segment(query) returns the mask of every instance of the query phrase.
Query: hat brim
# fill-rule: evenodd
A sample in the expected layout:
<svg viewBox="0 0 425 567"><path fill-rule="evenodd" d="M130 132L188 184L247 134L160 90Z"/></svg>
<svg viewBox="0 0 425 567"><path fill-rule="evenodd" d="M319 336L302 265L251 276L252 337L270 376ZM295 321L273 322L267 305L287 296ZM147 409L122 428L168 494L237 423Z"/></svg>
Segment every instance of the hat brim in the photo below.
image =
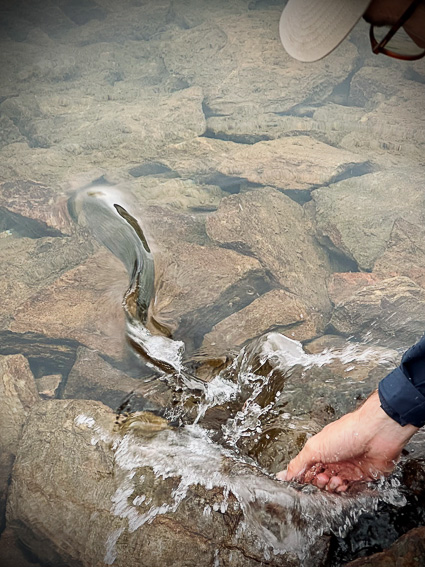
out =
<svg viewBox="0 0 425 567"><path fill-rule="evenodd" d="M326 56L338 46L350 32L368 8L371 0L289 0L283 11L280 19L279 30L281 40L284 47L289 54L296 59L306 62L316 61Z"/></svg>

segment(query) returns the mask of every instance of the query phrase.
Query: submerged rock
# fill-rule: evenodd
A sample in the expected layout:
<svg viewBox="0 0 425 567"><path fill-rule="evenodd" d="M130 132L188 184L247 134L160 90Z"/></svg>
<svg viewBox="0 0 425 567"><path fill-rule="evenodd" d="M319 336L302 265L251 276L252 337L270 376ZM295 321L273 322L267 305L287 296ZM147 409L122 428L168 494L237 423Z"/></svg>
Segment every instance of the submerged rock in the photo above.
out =
<svg viewBox="0 0 425 567"><path fill-rule="evenodd" d="M409 176L404 175L403 170L397 169L368 174L341 181L328 187L318 189L312 192L316 208L316 220L318 228L324 239L329 239L335 248L356 262L361 270L371 271L376 261L384 252L390 239L392 229L395 221L400 218L420 227L423 226L425 218L425 199L423 194L424 174L423 169L409 169ZM403 200L399 199L399 194L403 194Z"/></svg>
<svg viewBox="0 0 425 567"><path fill-rule="evenodd" d="M383 278L378 276L374 273L358 272L342 272L332 274L328 281L328 291L330 299L334 305L336 305L347 300L355 293L371 285L378 284Z"/></svg>
<svg viewBox="0 0 425 567"><path fill-rule="evenodd" d="M66 211L66 199L51 187L34 181L26 180L19 180L0 183L0 218L6 217L3 222L9 221L19 231L28 231L27 236L60 236L64 233L69 235L72 231L71 221ZM30 219L36 222L31 223Z"/></svg>
<svg viewBox="0 0 425 567"><path fill-rule="evenodd" d="M124 316L122 312L121 301L123 292L126 288L127 277L121 264L103 248L80 265L66 272L52 283L35 294L27 301L22 303L15 313L14 319L9 328L16 333L34 332L39 333L51 338L74 340L112 356L119 357L123 355L124 331Z"/></svg>
<svg viewBox="0 0 425 567"><path fill-rule="evenodd" d="M324 61L319 61L307 71L282 50L277 31L277 24L280 14L279 8L273 7L262 10L246 10L246 3L236 4L232 2L224 12L220 7L211 12L211 7L203 10L192 5L190 10L189 29L171 29L163 35L163 41L159 47L167 70L193 84L200 85L205 93L205 105L210 115L223 116L249 116L253 121L249 132L236 129L236 134L251 134L255 129L256 119L260 116L266 119L265 126L273 123L275 115L289 113L291 109L307 100L314 104L326 99L337 84L346 79L356 64L357 48L349 42L345 42ZM187 45L191 45L191 58L187 57ZM240 8L235 14L229 13L231 9L237 8L239 4ZM197 25L190 24L194 20Z"/></svg>
<svg viewBox="0 0 425 567"><path fill-rule="evenodd" d="M0 564L4 567L42 567L38 562L34 562L34 557L27 558L28 553L27 552L20 543L16 535L13 530L7 528L0 536Z"/></svg>
<svg viewBox="0 0 425 567"><path fill-rule="evenodd" d="M36 381L37 391L38 389L39 394L42 399L51 399L57 397L58 391L61 384L63 378L61 374L56 374L52 375L47 375L43 376Z"/></svg>
<svg viewBox="0 0 425 567"><path fill-rule="evenodd" d="M245 307L261 295L270 290L272 284L267 274L257 259L240 254L235 251L213 246L200 246L195 244L181 242L173 250L156 256L157 286L151 314L162 324L169 328L175 337L185 340L189 350L200 347L204 334L211 330L213 326L233 313Z"/></svg>
<svg viewBox="0 0 425 567"><path fill-rule="evenodd" d="M381 277L406 276L423 288L425 288L425 231L422 225L415 224L405 219L401 218L395 221L386 250L375 263L374 269L374 273Z"/></svg>
<svg viewBox="0 0 425 567"><path fill-rule="evenodd" d="M6 500L12 467L18 450L18 446L22 433L22 429L32 407L39 401L39 397L33 375L25 358L20 355L0 356L0 428L1 432L0 439L0 533L4 530Z"/></svg>
<svg viewBox="0 0 425 567"><path fill-rule="evenodd" d="M341 150L307 136L288 137L267 141L260 141L254 144L244 144L212 139L196 139L180 146L170 147L161 160L181 175L191 175L208 182L214 183L214 177L218 173L229 178L243 180L252 184L267 185L287 190L307 190L330 182L339 176L347 174L352 168L363 166L366 160L354 153Z"/></svg>
<svg viewBox="0 0 425 567"><path fill-rule="evenodd" d="M309 308L318 310L325 318L330 306L326 288L326 279L329 267L327 257L313 238L313 230L303 211L302 207L280 192L271 188L263 188L238 195L234 195L223 199L217 212L210 215L207 220L207 232L212 239L222 245L258 258L263 266L269 270L284 289L291 293Z"/></svg>
<svg viewBox="0 0 425 567"><path fill-rule="evenodd" d="M245 401L242 408L223 427L229 439L234 439L241 453L253 458L269 471L278 472L300 451L306 440L330 422L353 410L375 390L379 381L395 367L399 358L397 352L389 349L367 346L353 342L349 343L341 337L325 335L309 343L304 349L300 343L278 333L269 333L245 349L239 356L238 377L246 390L251 383L251 393L244 396Z"/></svg>
<svg viewBox="0 0 425 567"><path fill-rule="evenodd" d="M237 351L247 342L270 331L277 331L287 335L296 340L307 340L313 338L323 326L320 316L310 310L306 309L305 305L295 296L281 289L276 289L268 292L256 299L249 305L217 323L205 337L201 348L202 352L219 356L232 351Z"/></svg>
<svg viewBox="0 0 425 567"><path fill-rule="evenodd" d="M35 301L35 296L68 271L73 269L92 254L94 248L93 243L77 236L61 238L48 237L40 238L16 238L6 233L5 237L0 239L0 289L2 300L0 307L0 327L7 328L18 310L28 301L28 304L34 307ZM28 325L22 332L30 330Z"/></svg>
<svg viewBox="0 0 425 567"><path fill-rule="evenodd" d="M403 349L411 346L423 336L425 325L425 290L407 277L399 276L392 278L385 279L356 291L350 296L336 305L330 320L330 326L339 333L345 336L351 336L369 343Z"/></svg>
<svg viewBox="0 0 425 567"><path fill-rule="evenodd" d="M394 566L401 567L414 567L424 565L425 549L425 527L419 527L411 530L400 538L388 549L380 553L376 553L368 557L360 558L346 564L346 567L390 567Z"/></svg>
<svg viewBox="0 0 425 567"><path fill-rule="evenodd" d="M97 400L102 402L114 410L118 408L125 398L132 392L136 395L143 398L144 408L150 410L164 408L172 405L171 392L158 379L147 383L140 379L133 378L113 367L96 352L80 346L77 352L77 357L74 365L69 373L63 393L65 399L76 399ZM134 359L133 366L137 367L137 361Z"/></svg>

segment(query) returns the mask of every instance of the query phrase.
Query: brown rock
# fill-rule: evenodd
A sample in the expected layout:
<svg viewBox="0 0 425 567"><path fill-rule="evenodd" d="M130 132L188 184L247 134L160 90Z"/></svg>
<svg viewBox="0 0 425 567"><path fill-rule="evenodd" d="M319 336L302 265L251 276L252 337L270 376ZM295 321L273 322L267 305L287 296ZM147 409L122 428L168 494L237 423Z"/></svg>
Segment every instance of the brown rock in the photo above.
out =
<svg viewBox="0 0 425 567"><path fill-rule="evenodd" d="M29 224L27 220L27 230L36 233L37 228L43 236L53 232L52 236L59 236L59 231L68 234L72 231L72 223L67 213L65 198L52 188L46 185L33 181L23 180L5 182L0 184L0 211L3 216L8 212L12 214L11 222L15 221L20 227L25 226L25 219L19 217L24 217L37 221L40 225L38 228L35 223ZM12 217L16 215L20 215L17 219ZM48 230L50 229L56 229L56 231Z"/></svg>
<svg viewBox="0 0 425 567"><path fill-rule="evenodd" d="M329 297L333 304L337 305L339 303L346 300L356 292L361 290L371 285L377 284L382 279L374 273L355 272L339 273L335 273L329 278L328 289Z"/></svg>
<svg viewBox="0 0 425 567"><path fill-rule="evenodd" d="M268 292L256 299L249 305L226 318L214 326L212 330L205 337L201 348L203 353L219 356L225 353L239 348L247 342L262 334L273 330L283 333L296 340L307 340L313 338L318 332L318 328L324 326L317 313L307 310L304 304L297 298L283 290L279 289Z"/></svg>
<svg viewBox="0 0 425 567"><path fill-rule="evenodd" d="M213 326L226 317L249 304L257 297L270 290L271 286L270 279L256 259L230 250L213 246L201 246L194 244L181 242L173 250L156 256L157 280L155 299L152 309L153 316L164 325L170 328L176 338L182 338L190 350L192 341L194 346L200 346L204 334L210 331Z"/></svg>
<svg viewBox="0 0 425 567"><path fill-rule="evenodd" d="M55 374L53 375L47 375L43 376L36 381L37 390L39 394L42 399L51 399L57 397L58 389L61 383L63 378L61 374Z"/></svg>
<svg viewBox="0 0 425 567"><path fill-rule="evenodd" d="M95 352L81 346L77 351L76 361L68 377L63 394L63 398L94 400L101 401L116 411L125 398L132 392L139 397L138 402L140 404L140 396L144 398L143 410L157 410L171 405L171 397L170 392L164 384L159 379L153 382L146 383L141 379L135 379L114 368Z"/></svg>
<svg viewBox="0 0 425 567"><path fill-rule="evenodd" d="M365 161L362 157L333 147L306 136L297 136L262 142L251 145L239 144L239 147L223 160L218 170L227 175L241 177L253 183L272 186L283 189L310 189L314 186L325 184L353 167Z"/></svg>
<svg viewBox="0 0 425 567"><path fill-rule="evenodd" d="M31 298L44 288L50 285L65 272L73 268L85 260L93 252L93 243L77 236L61 238L15 238L11 236L0 239L0 291L2 298L0 309L0 327L6 328L17 310L27 301L31 305Z"/></svg>
<svg viewBox="0 0 425 567"><path fill-rule="evenodd" d="M143 561L147 565L206 565L222 558L230 567L255 566L264 563L264 552L270 566L293 567L300 565L319 566L325 564L327 538L320 535L329 520L311 498L267 477L254 468L223 454L219 447L184 429L165 429L152 438L114 432L114 414L98 402L52 400L40 405L31 415L15 466L8 506L8 522L24 545L43 561L55 564L80 564L84 566L113 564L119 567ZM319 530L312 530L312 517L321 516ZM200 446L193 455L193 442ZM273 554L267 554L272 540ZM320 556L313 550L319 548Z"/></svg>
<svg viewBox="0 0 425 567"><path fill-rule="evenodd" d="M425 288L425 231L423 227L412 223L404 219L399 219L395 221L394 225L387 248L383 254L376 262L374 268L374 273L385 278L401 275L409 278L423 288Z"/></svg>
<svg viewBox="0 0 425 567"><path fill-rule="evenodd" d="M181 241L186 242L203 245L209 242L205 227L205 221L199 217L177 210L174 208L155 205L152 204L144 208L140 216L143 220L143 224L149 244L154 253L157 264L157 253L165 250L175 255L178 254ZM135 196L141 204L144 202L143 193L136 190Z"/></svg>
<svg viewBox="0 0 425 567"><path fill-rule="evenodd" d="M106 250L101 249L81 265L65 273L50 285L33 296L16 310L14 320L10 326L11 331L20 333L29 332L40 333L48 337L74 340L112 356L121 356L123 351L124 331L124 317L121 305L121 301L128 284L128 277L121 263Z"/></svg>
<svg viewBox="0 0 425 567"><path fill-rule="evenodd" d="M357 165L362 164L365 160L356 154L335 148L306 136L295 136L249 144L241 144L211 139L200 139L194 140L185 145L169 149L162 161L181 175L195 174L200 177L209 180L208 174L213 184L217 172L230 178L241 179L254 184L268 185L287 190L296 189L310 189L315 186L325 184Z"/></svg>
<svg viewBox="0 0 425 567"><path fill-rule="evenodd" d="M425 563L425 527L419 527L411 530L396 541L389 549L371 556L358 559L346 564L346 567L360 567L364 566L377 567L422 567Z"/></svg>
<svg viewBox="0 0 425 567"><path fill-rule="evenodd" d="M324 237L329 238L335 247L357 263L362 270L371 270L375 262L384 252L387 247L395 219L403 218L416 225L423 226L425 218L425 201L423 193L424 171L417 168L409 171L409 175L405 176L405 170L397 169L369 174L344 180L331 186L315 190L312 194L316 207L316 219L318 228ZM402 193L403 199L399 198Z"/></svg>
<svg viewBox="0 0 425 567"><path fill-rule="evenodd" d="M1 432L0 441L0 532L3 531L6 500L11 471L16 455L24 424L31 409L39 399L34 379L26 359L22 355L0 356L0 428Z"/></svg>
<svg viewBox="0 0 425 567"><path fill-rule="evenodd" d="M408 348L423 336L425 325L425 290L408 278L400 276L386 279L357 291L336 306L332 314L330 325L339 333L345 336L350 336L376 344L398 348Z"/></svg>
<svg viewBox="0 0 425 567"><path fill-rule="evenodd" d="M221 244L257 257L287 291L291 293L310 309L316 309L325 316L329 309L329 302L325 282L327 275L328 263L326 257L311 235L312 228L309 222L304 216L302 207L275 189L263 188L223 199L217 212L210 215L207 220L207 232L211 238Z"/></svg>

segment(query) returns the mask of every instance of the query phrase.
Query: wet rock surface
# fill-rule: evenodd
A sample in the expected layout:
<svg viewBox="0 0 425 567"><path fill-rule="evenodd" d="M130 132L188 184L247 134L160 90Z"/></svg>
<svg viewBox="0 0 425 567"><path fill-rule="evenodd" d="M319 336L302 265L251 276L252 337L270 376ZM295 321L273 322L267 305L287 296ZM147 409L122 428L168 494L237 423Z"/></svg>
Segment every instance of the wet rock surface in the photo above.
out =
<svg viewBox="0 0 425 567"><path fill-rule="evenodd" d="M8 487L13 464L17 453L19 443L22 433L22 429L31 409L39 400L34 378L27 361L22 355L0 356L0 427L2 431L0 445L0 532L4 530L5 520L5 513Z"/></svg>
<svg viewBox="0 0 425 567"><path fill-rule="evenodd" d="M15 238L7 233L4 238L0 238L1 278L1 284L2 303L0 309L0 323L3 330L8 328L17 310L27 301L34 306L36 302L30 300L63 274L77 266L93 252L93 244L85 239L77 237L61 238L46 237L42 238ZM29 331L28 327L24 331Z"/></svg>
<svg viewBox="0 0 425 567"><path fill-rule="evenodd" d="M66 199L52 188L37 182L26 180L20 180L13 182L5 182L0 184L0 207L1 223L5 226L9 225L21 232L26 231L28 236L34 238L41 236L60 236L64 233L68 234L73 230L69 217L66 213Z"/></svg>
<svg viewBox="0 0 425 567"><path fill-rule="evenodd" d="M207 332L217 323L228 316L252 303L256 298L269 291L273 286L271 279L256 258L245 256L234 251L214 246L201 246L189 243L179 243L178 247L164 257L158 256L158 263L161 276L157 287L153 312L154 317L173 332L173 336L185 339L189 348L190 341L194 341L193 348L199 347L203 336Z"/></svg>
<svg viewBox="0 0 425 567"><path fill-rule="evenodd" d="M156 565L165 564L191 565L200 561L206 564L223 555L229 565L260 565L263 561L263 552L258 549L255 535L250 535L249 523L244 530L238 529L244 517L237 499L232 493L225 497L220 486L208 488L202 480L194 480L184 489L177 472L157 478L154 465L147 456L152 440L130 434L123 437L113 431L114 415L100 403L85 401L49 401L40 406L27 425L19 457L16 463L8 506L8 521L26 547L44 560L59 566L79 562L84 565L102 564L126 565L142 557L146 564ZM286 511L279 505L259 510L261 521L276 533L278 539L285 538ZM268 560L271 565L295 566L301 564L294 553L289 552ZM256 471L240 464L234 472L238 475L255 478ZM175 492L180 483L185 496L179 505L173 505ZM313 565L322 565L325 558L326 540L316 539L323 556ZM181 458L185 435L180 441L176 438L176 464ZM44 470L47 465L56 482L46 484ZM64 443L73 459L63 458L59 449ZM120 451L130 451L127 460L120 461ZM178 433L164 431L157 435L175 437ZM212 452L210 457L220 463L223 457ZM294 495L289 492L284 498L289 506ZM222 473L226 475L226 461L224 457ZM72 517L73 530L67 528ZM87 522L91 523L91 530L86 530ZM56 433L51 435L54 422ZM94 513L97 521L91 522ZM305 522L300 517L300 526Z"/></svg>
<svg viewBox="0 0 425 567"><path fill-rule="evenodd" d="M209 333L205 335L201 350L211 355L219 356L233 350L237 352L247 342L265 333L274 330L279 331L297 340L307 340L317 335L322 325L319 317L314 313L308 311L303 303L294 296L281 289L275 289L264 294L245 307L216 324Z"/></svg>
<svg viewBox="0 0 425 567"><path fill-rule="evenodd" d="M425 554L425 527L418 527L410 531L398 540L386 551L364 558L358 559L347 564L347 567L356 567L367 566L380 567L396 565L402 567L410 567L423 565Z"/></svg>
<svg viewBox="0 0 425 567"><path fill-rule="evenodd" d="M379 258L376 262L374 268L374 272L380 276L389 277L399 275L408 277L420 286L425 288L424 265L425 251L423 245L425 237L425 233L422 227L403 219L398 219L394 224L385 252Z"/></svg>
<svg viewBox="0 0 425 567"><path fill-rule="evenodd" d="M98 400L116 411L131 391L136 395L144 410L158 410L171 406L172 400L171 393L167 387L157 380L146 383L141 379L132 378L123 372L113 367L95 352L81 346L77 351L77 358L68 376L62 397L66 399L77 399Z"/></svg>

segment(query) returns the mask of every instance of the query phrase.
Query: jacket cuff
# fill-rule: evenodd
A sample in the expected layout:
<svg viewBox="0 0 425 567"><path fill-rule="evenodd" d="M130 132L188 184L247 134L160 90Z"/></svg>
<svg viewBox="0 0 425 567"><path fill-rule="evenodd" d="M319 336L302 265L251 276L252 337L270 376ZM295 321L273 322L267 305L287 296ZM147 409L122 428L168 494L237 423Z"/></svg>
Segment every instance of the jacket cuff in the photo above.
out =
<svg viewBox="0 0 425 567"><path fill-rule="evenodd" d="M393 419L403 426L409 424L413 425L417 427L422 427L425 423L425 398L415 387L402 371L400 367L398 367L383 379L379 384L378 391L382 409Z"/></svg>

